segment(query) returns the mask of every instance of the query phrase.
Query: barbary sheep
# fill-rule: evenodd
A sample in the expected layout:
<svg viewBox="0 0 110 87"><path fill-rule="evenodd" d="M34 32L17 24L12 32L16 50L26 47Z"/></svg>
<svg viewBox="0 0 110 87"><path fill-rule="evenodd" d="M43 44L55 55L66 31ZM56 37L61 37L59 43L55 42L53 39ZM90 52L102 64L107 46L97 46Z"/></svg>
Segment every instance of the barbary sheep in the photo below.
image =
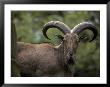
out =
<svg viewBox="0 0 110 87"><path fill-rule="evenodd" d="M20 73L21 76L34 77L69 77L73 76L74 70L73 68L76 56L76 53L78 45L80 39L79 38L79 34L83 31L87 29L91 30L92 31L94 35L92 39L89 41L93 41L96 37L97 36L97 32L96 28L92 23L88 22L83 22L77 25L72 29L71 29L65 24L61 22L57 21L51 21L47 23L43 26L43 35L48 39L49 39L46 33L49 28L56 28L62 32L64 33L64 37L60 35L57 36L62 39L61 44L60 44L57 46L55 46L49 43L36 44L21 42L17 42L17 58L15 59L19 65L21 70Z"/></svg>

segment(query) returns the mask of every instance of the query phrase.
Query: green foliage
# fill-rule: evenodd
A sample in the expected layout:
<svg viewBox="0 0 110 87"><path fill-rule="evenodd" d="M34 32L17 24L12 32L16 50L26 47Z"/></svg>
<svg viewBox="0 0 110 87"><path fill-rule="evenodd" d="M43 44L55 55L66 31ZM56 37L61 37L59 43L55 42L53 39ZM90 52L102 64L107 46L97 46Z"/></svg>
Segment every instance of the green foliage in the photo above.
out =
<svg viewBox="0 0 110 87"><path fill-rule="evenodd" d="M16 61L12 60L14 59L12 57L11 64L11 76L14 77L20 77L20 68Z"/></svg>
<svg viewBox="0 0 110 87"><path fill-rule="evenodd" d="M81 41L78 48L76 57L75 72L75 76L81 77L82 76L100 76L100 32L99 34L100 30L99 28L100 24L100 12L96 11L12 11L12 16L16 26L17 34L18 41L20 41L32 43L37 43L50 42L56 45L58 45L60 42L58 38L55 36L60 34L63 35L59 30L55 29L51 29L47 31L48 36L51 40L46 39L43 35L42 32L42 28L44 24L50 21L61 21L68 25L71 29L76 25L84 21L89 21L93 23L97 28L98 32L98 37L92 42L87 42L88 39L91 38L91 32L89 31L85 31L81 36L85 35L89 32L88 36L90 37L84 40L81 40Z"/></svg>

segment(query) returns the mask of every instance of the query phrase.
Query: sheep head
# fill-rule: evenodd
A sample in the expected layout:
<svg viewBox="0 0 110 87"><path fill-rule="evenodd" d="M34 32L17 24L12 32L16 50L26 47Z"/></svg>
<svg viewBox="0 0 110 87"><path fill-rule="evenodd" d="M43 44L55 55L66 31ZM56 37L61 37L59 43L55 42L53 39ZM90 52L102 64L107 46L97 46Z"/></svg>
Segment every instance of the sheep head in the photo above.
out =
<svg viewBox="0 0 110 87"><path fill-rule="evenodd" d="M76 51L78 46L79 40L80 42L80 38L79 36L81 32L87 29L91 30L93 33L94 34L92 39L88 41L90 41L90 42L94 40L95 39L97 35L97 32L96 28L92 23L88 22L83 22L77 25L72 29L71 29L65 24L61 22L57 21L52 21L48 22L48 23L44 25L43 30L43 35L48 39L49 39L46 33L49 28L56 28L62 32L64 33L64 37L60 35L57 36L62 39L62 41L60 45L58 46L58 50L60 51L58 51L60 55L59 54L59 59L63 61L61 62L66 64L63 65L67 64L66 65L70 64L68 65L74 64L74 60L76 55Z"/></svg>

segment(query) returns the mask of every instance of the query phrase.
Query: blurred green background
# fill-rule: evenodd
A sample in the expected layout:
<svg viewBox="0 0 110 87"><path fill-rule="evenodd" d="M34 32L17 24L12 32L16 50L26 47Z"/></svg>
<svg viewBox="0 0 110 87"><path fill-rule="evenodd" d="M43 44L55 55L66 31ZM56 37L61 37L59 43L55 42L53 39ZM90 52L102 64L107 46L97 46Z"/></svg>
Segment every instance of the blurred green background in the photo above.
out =
<svg viewBox="0 0 110 87"><path fill-rule="evenodd" d="M75 69L75 76L78 77L95 77L100 76L100 12L98 11L12 11L11 14L12 17L16 27L18 41L20 41L32 43L37 43L50 42L56 45L60 44L60 43L59 39L54 35L58 34L64 35L60 31L56 29L52 29L48 30L47 34L51 40L46 39L43 35L42 32L42 28L44 24L50 21L60 21L68 25L71 29L76 25L79 23L86 21L90 21L91 22L97 27L98 33L98 37L92 42L87 42L88 38L83 40L79 43L79 46L77 50L76 59L76 63L74 67ZM91 32L90 31L85 31L81 36L85 35L88 32L90 33L86 35L89 37L90 40L91 36Z"/></svg>

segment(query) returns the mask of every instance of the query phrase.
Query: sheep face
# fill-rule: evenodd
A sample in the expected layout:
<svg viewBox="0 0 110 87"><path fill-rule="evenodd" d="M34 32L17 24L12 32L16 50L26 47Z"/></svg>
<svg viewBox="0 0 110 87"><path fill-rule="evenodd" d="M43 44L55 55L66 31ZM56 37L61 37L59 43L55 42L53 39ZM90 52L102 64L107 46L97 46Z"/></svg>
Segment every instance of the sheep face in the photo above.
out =
<svg viewBox="0 0 110 87"><path fill-rule="evenodd" d="M67 33L64 37L63 42L62 40L62 45L65 45L63 46L64 48L64 56L67 61L65 61L69 64L74 64L74 60L76 55L76 52L78 45L79 40L78 35L70 33L68 35Z"/></svg>

